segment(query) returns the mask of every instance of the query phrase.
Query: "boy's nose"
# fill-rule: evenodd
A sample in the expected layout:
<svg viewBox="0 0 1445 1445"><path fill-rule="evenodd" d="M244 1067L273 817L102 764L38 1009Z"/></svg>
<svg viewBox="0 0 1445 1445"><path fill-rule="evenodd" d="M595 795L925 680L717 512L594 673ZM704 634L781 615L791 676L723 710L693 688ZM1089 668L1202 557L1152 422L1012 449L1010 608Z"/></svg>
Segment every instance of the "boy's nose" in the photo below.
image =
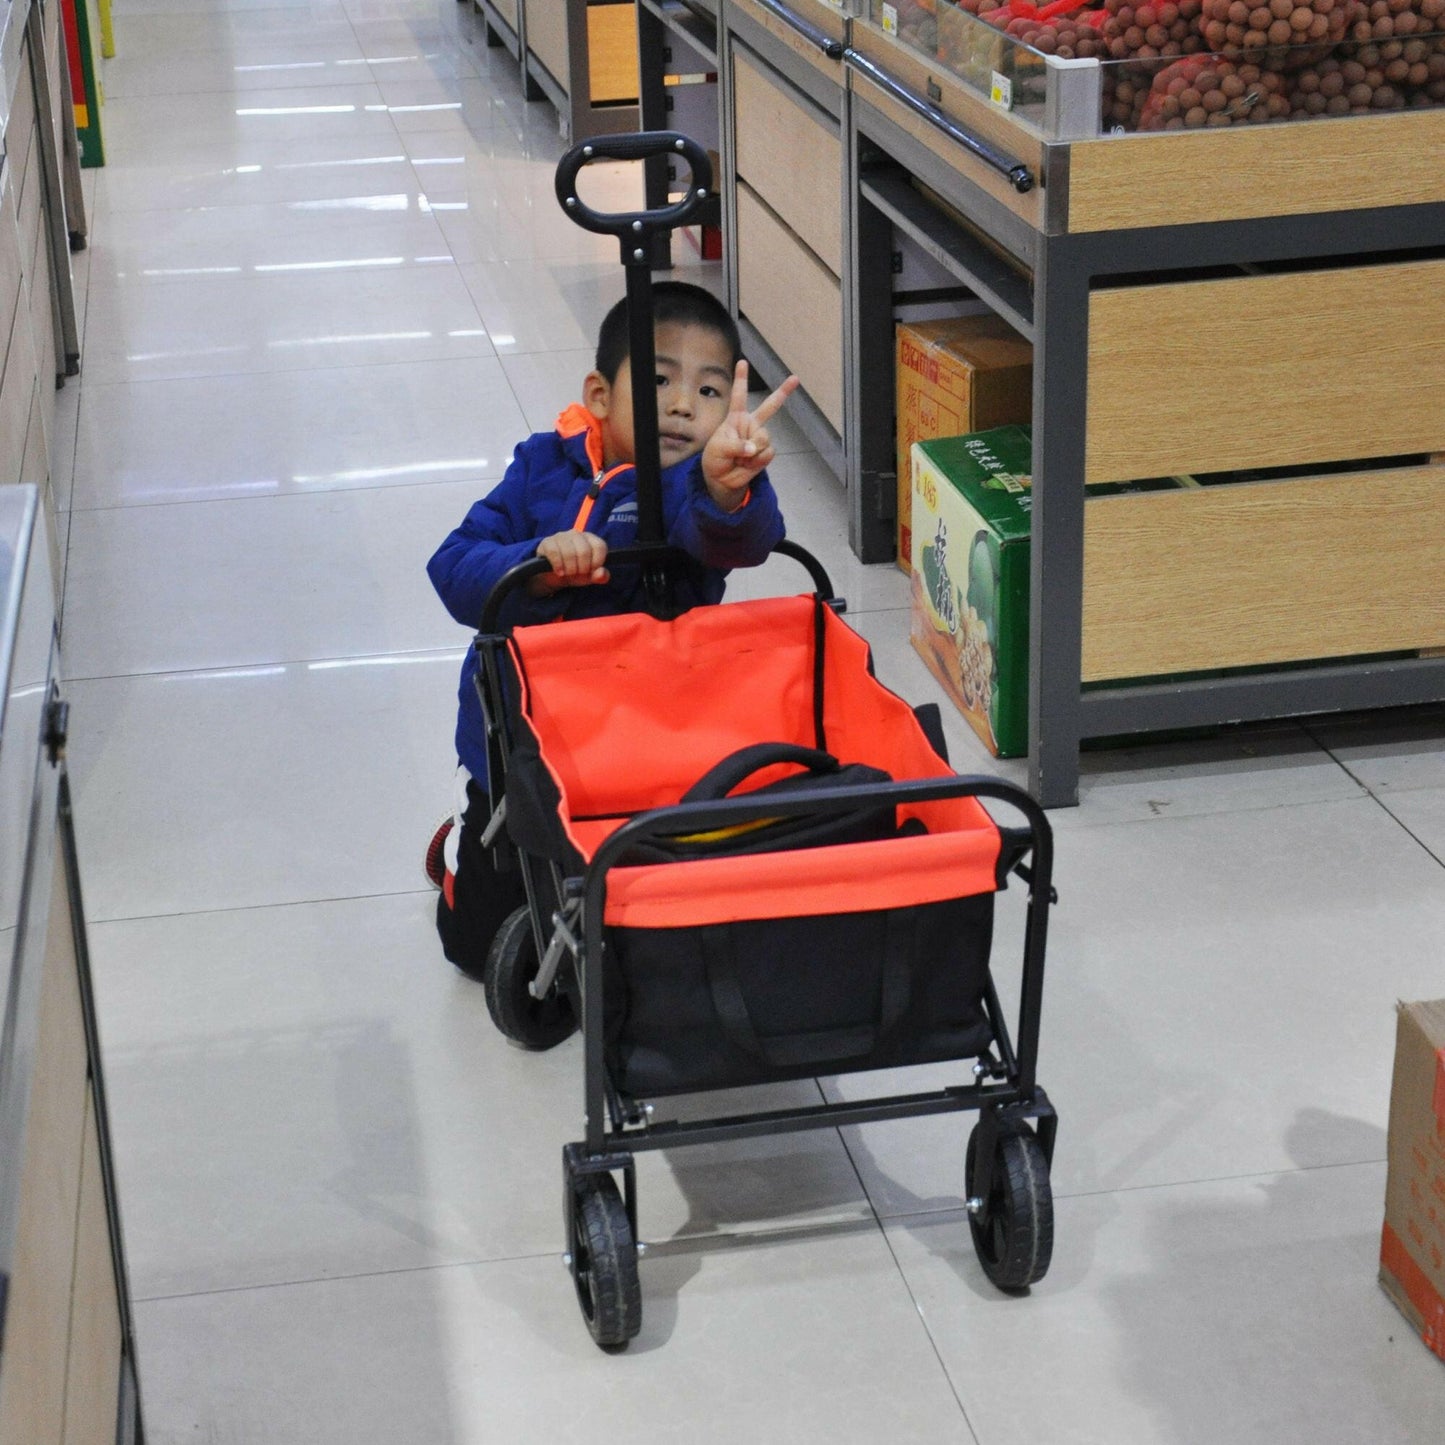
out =
<svg viewBox="0 0 1445 1445"><path fill-rule="evenodd" d="M668 389L665 406L668 413L676 415L691 415L693 409L692 398L689 389L679 386L675 386Z"/></svg>

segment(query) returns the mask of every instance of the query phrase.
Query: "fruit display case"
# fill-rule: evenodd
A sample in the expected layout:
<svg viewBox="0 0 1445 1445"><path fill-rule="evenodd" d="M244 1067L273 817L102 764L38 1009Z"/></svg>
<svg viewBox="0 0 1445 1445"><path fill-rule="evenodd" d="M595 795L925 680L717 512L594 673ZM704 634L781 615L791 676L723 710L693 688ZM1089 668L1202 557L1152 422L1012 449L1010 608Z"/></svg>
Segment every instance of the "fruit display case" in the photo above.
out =
<svg viewBox="0 0 1445 1445"><path fill-rule="evenodd" d="M891 383L892 308L882 287L899 233L909 237L1034 345L1029 745L1031 791L1048 806L1077 800L1080 744L1086 739L1445 698L1445 604L1435 576L1445 548L1445 339L1445 111L1439 19L1419 0L1339 6L1329 0L1242 11L1216 0L1134 7L1110 0L1080 27L1078 11L1019 4L982 16L940 1L930 9L871 1L852 21L847 52L850 146L851 410L865 417ZM859 553L882 561L896 464L883 426L873 423L849 458ZM1206 476L1200 488L1086 499L1086 484L1175 475Z"/></svg>
<svg viewBox="0 0 1445 1445"><path fill-rule="evenodd" d="M1445 108L1436 101L1440 28L1422 0L1376 0L1347 9L1319 0L1270 18L1206 1L1096 9L1084 35L1065 11L979 15L943 0L910 9L866 0L642 0L661 24L640 27L643 93L667 35L680 33L718 59L725 280L759 375L808 372L791 411L847 488L851 549L873 563L894 556L897 471L892 398L899 247L937 263L960 299L998 314L1034 348L1028 731L1029 788L1048 807L1077 801L1081 744L1090 738L1445 699L1445 595L1435 582L1445 531L1445 261ZM1092 485L1174 475L1202 476L1201 487L1142 493ZM1277 21L1307 38L1285 46Z"/></svg>

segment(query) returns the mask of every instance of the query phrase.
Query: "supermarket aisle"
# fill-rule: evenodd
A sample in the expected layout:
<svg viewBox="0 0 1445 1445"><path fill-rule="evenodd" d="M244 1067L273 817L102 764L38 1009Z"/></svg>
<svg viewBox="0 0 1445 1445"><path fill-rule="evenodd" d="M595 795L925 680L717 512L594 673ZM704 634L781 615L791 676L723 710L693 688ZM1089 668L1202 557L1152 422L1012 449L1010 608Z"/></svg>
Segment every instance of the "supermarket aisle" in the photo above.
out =
<svg viewBox="0 0 1445 1445"><path fill-rule="evenodd" d="M1058 815L1061 878L1040 1072L1061 1112L1055 1268L1029 1299L1002 1299L980 1276L961 1209L964 1123L923 1121L643 1159L644 1334L622 1357L592 1347L560 1266L559 1145L580 1132L578 1041L538 1057L505 1046L473 986L439 958L420 855L447 795L455 672L466 638L431 597L422 566L433 545L502 471L514 442L574 397L598 319L622 288L614 247L566 223L551 196L556 116L522 100L511 63L456 0L114 0L119 56L105 67L108 164L93 186L83 375L64 403L75 424L65 621L77 803L150 1440L437 1445L604 1439L824 1442L1415 1442L1437 1439L1445 1378L1374 1284L1395 998L1439 996L1445 913L1445 711L1256 729L1195 743L1092 755L1081 809ZM795 428L785 428L776 479L792 531L832 568L887 682L917 701L935 694L906 643L907 589L895 571L850 562L838 489ZM956 765L989 766L958 722L949 720Z"/></svg>

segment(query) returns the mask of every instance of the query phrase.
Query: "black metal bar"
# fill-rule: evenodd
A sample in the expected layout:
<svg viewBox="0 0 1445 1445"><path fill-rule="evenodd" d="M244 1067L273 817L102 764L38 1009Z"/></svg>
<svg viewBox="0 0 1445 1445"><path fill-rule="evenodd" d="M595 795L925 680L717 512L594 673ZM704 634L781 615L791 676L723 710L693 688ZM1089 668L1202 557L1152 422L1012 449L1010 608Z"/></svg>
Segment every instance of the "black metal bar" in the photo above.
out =
<svg viewBox="0 0 1445 1445"><path fill-rule="evenodd" d="M811 23L776 0L754 0L758 6L772 15L814 45L829 59L840 59L844 54L846 48L844 42Z"/></svg>
<svg viewBox="0 0 1445 1445"><path fill-rule="evenodd" d="M1007 178L1016 191L1025 194L1034 188L1035 178L1027 166L969 131L951 118L939 107L926 100L860 53L849 47L842 52L845 63L865 75L894 99L958 144L983 163Z"/></svg>
<svg viewBox="0 0 1445 1445"><path fill-rule="evenodd" d="M1067 238L1044 238L1035 275L1036 329L1033 364L1033 484L1031 495L1029 747L1031 792L1046 807L1077 803L1082 643L1085 411L1088 346L1088 274Z"/></svg>
<svg viewBox="0 0 1445 1445"><path fill-rule="evenodd" d="M850 122L845 136L848 253L855 263L845 266L844 294L847 324L845 362L845 447L847 467L849 547L864 562L890 561L896 556L899 484L895 429L891 406L877 404L880 397L893 398L896 389L893 302L888 281L893 238L888 218L862 195L857 181L860 165L857 129Z"/></svg>
<svg viewBox="0 0 1445 1445"><path fill-rule="evenodd" d="M639 3L637 7L637 42L639 89L639 128L646 133L667 128L667 88L664 82L662 55L666 31L664 23L652 7ZM648 157L643 163L644 183L644 206L650 211L661 209L669 200L668 158L664 153ZM671 265L671 236L667 231L654 236L652 245L654 269L669 269Z"/></svg>
<svg viewBox="0 0 1445 1445"><path fill-rule="evenodd" d="M860 182L861 194L931 257L960 280L1031 342L1034 338L1034 296L1031 281L963 228L952 222L913 188L904 174L891 167L863 171Z"/></svg>
<svg viewBox="0 0 1445 1445"><path fill-rule="evenodd" d="M777 543L773 549L774 554L788 557L800 563L808 572L818 596L825 600L832 600L836 597L830 577L820 561L810 552L799 544L785 538Z"/></svg>
<svg viewBox="0 0 1445 1445"><path fill-rule="evenodd" d="M822 1127L840 1127L973 1110L989 1104L1006 1104L1023 1101L1020 1089L1006 1085L950 1087L931 1092L889 1096L873 1100L838 1102L751 1114L687 1121L664 1121L608 1138L608 1148L642 1152L696 1144L724 1142L776 1134L803 1132Z"/></svg>
<svg viewBox="0 0 1445 1445"><path fill-rule="evenodd" d="M637 541L642 545L662 543L665 535L662 511L657 400L654 327L652 313L651 249L649 236L636 247L636 257L625 264L629 329L634 457L638 503Z"/></svg>
<svg viewBox="0 0 1445 1445"><path fill-rule="evenodd" d="M1131 733L1445 701L1445 658L1405 658L1336 664L1231 677L1214 677L1095 689L1084 692L1080 706L1081 734L1090 738Z"/></svg>

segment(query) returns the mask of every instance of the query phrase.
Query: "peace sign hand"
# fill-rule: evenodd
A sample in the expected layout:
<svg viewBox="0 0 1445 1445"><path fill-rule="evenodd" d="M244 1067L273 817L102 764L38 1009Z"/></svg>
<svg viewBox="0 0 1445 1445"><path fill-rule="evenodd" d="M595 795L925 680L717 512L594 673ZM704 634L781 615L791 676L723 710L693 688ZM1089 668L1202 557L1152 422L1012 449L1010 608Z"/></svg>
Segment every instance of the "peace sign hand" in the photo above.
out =
<svg viewBox="0 0 1445 1445"><path fill-rule="evenodd" d="M774 453L765 425L781 408L799 383L797 377L791 375L752 412L748 411L748 364L740 359L735 368L728 415L706 444L702 454L703 478L714 501L723 511L732 512L742 505L751 482L773 459Z"/></svg>

